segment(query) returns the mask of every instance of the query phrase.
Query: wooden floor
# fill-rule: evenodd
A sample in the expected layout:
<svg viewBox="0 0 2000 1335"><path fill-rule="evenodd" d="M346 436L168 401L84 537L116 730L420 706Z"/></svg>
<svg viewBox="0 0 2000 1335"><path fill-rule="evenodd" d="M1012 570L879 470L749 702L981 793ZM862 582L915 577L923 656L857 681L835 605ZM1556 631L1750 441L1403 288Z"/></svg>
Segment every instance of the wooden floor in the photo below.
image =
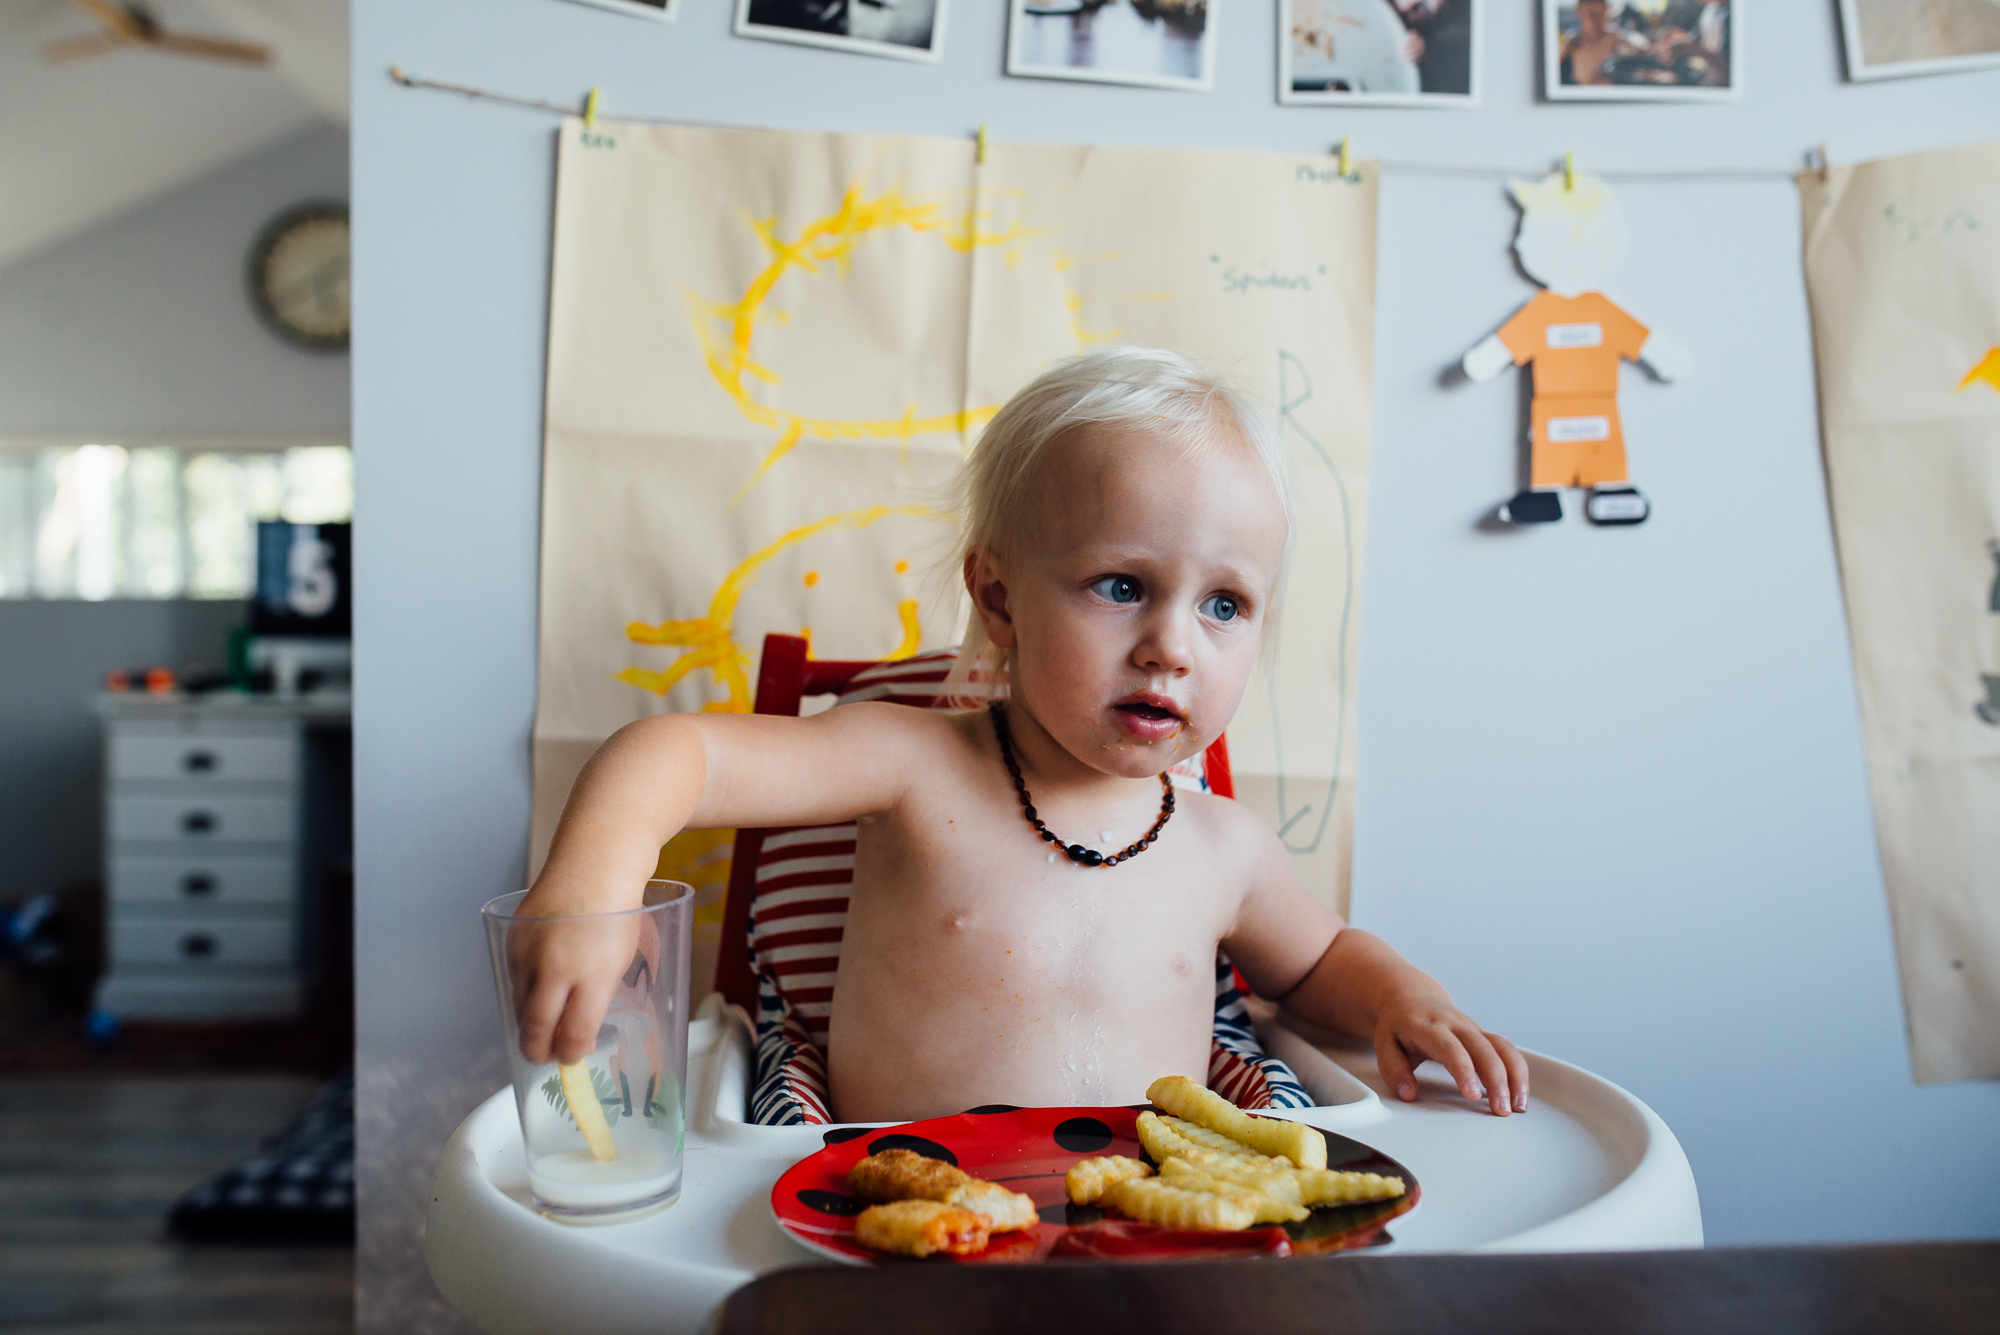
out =
<svg viewBox="0 0 2000 1335"><path fill-rule="evenodd" d="M317 1082L307 1076L245 1075L149 1077L92 1075L0 1078L0 1330L96 1335L100 1332L170 1332L174 1335L316 1335L353 1331L354 1252L349 1248L187 1246L168 1239L161 1221L179 1195L250 1152L303 1106Z"/></svg>

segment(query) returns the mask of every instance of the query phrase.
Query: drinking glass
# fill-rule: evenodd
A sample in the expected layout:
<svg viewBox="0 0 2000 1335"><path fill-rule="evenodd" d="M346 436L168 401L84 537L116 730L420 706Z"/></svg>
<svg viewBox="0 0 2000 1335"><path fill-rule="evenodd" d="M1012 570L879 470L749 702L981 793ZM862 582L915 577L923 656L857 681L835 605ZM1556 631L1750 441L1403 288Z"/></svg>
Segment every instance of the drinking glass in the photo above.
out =
<svg viewBox="0 0 2000 1335"><path fill-rule="evenodd" d="M519 916L517 909L527 891L497 897L482 908L496 980L535 1208L551 1218L570 1223L613 1223L641 1217L671 1205L680 1193L684 1140L690 942L694 889L680 881L647 881L642 906L628 911L564 916ZM540 962L560 958L597 961L619 971L593 1050L572 1067L529 1062L521 1052L519 1007L527 1000Z"/></svg>

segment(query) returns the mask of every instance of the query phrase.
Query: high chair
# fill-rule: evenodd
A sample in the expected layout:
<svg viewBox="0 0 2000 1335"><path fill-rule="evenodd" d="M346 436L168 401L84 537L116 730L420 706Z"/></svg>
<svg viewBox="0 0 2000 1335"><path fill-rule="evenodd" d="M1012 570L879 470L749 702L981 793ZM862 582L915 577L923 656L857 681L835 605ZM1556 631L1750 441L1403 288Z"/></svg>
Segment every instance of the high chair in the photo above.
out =
<svg viewBox="0 0 2000 1335"><path fill-rule="evenodd" d="M756 1019L756 1067L751 1100L752 1121L764 1124L830 1123L824 1045L853 869L856 826L849 824L737 831L716 967L716 989ZM755 713L797 716L804 696L835 695L835 707L868 699L924 708L949 707L938 692L957 656L953 648L885 662L813 660L802 637L770 633L764 640L754 705ZM1217 952L1215 1025L1207 1083L1241 1108L1312 1107L1314 1101L1284 1061L1264 1053L1245 1002L1248 990L1223 953ZM1176 785L1234 798L1225 737L1219 737L1198 760L1183 761L1169 771Z"/></svg>

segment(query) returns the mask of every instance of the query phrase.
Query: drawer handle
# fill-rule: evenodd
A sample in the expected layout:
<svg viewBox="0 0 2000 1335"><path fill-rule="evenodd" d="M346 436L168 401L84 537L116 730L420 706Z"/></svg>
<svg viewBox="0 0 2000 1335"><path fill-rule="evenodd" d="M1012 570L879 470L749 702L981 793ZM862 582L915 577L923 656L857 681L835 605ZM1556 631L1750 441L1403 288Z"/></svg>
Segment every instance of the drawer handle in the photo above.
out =
<svg viewBox="0 0 2000 1335"><path fill-rule="evenodd" d="M203 933L194 933L183 937L180 944L183 955L192 958L204 958L214 955L217 951L217 942L213 936Z"/></svg>
<svg viewBox="0 0 2000 1335"><path fill-rule="evenodd" d="M184 814L181 822L184 833L191 835L207 834L214 830L218 822L213 813L206 811L192 811Z"/></svg>
<svg viewBox="0 0 2000 1335"><path fill-rule="evenodd" d="M191 897L207 896L213 894L216 888L215 878L209 873L192 873L182 879L182 889L184 894Z"/></svg>
<svg viewBox="0 0 2000 1335"><path fill-rule="evenodd" d="M184 770L193 773L205 773L218 769L218 757L214 752L206 750L198 750L185 753L182 762Z"/></svg>

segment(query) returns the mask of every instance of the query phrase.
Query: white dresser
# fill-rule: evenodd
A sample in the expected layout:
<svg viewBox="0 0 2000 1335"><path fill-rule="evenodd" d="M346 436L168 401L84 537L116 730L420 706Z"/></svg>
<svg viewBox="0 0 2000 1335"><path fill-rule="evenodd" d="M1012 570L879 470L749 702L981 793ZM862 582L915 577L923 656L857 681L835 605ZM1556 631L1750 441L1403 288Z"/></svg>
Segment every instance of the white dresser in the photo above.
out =
<svg viewBox="0 0 2000 1335"><path fill-rule="evenodd" d="M120 1016L202 1019L296 1017L303 1005L301 857L306 726L316 720L346 719L347 697L270 698L220 693L203 697L106 695L98 703L105 725L105 814L108 972L98 986L96 1008Z"/></svg>

